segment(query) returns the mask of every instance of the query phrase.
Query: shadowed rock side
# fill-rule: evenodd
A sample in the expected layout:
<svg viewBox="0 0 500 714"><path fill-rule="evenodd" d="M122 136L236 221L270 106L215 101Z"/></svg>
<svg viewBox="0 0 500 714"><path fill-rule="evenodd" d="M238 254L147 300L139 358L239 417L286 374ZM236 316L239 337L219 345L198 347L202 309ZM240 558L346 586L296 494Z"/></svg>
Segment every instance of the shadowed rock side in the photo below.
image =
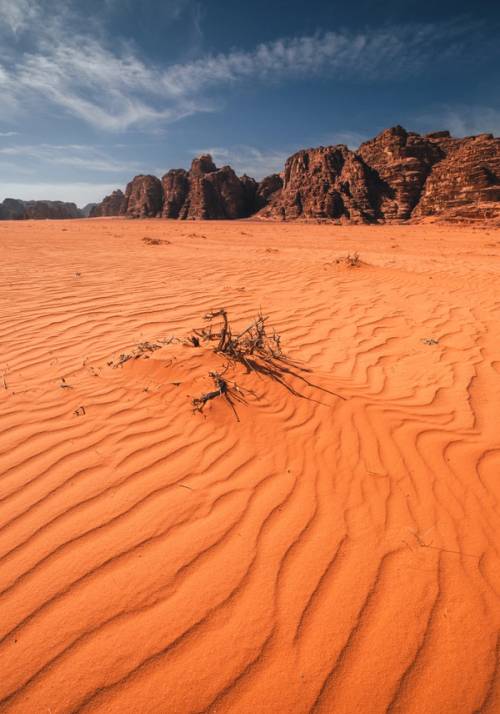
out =
<svg viewBox="0 0 500 714"><path fill-rule="evenodd" d="M165 218L196 219L233 219L251 216L280 220L312 219L355 223L418 221L428 216L446 219L476 219L500 217L500 140L488 134L460 139L452 138L447 130L423 136L396 126L382 132L375 138L362 144L357 152L344 145L304 149L291 156L286 162L283 176L276 174L266 177L259 183L247 176L238 177L230 166L217 168L209 154L194 159L190 170L174 169L165 174L161 182L154 176L138 176L128 185L123 205L118 201L111 207L110 196L91 215L125 215L131 217L161 216ZM99 213L102 209L115 212Z"/></svg>
<svg viewBox="0 0 500 714"><path fill-rule="evenodd" d="M95 204L91 210L89 216L92 217L108 217L121 215L125 208L125 196L120 189L113 191L111 195L106 196L100 204Z"/></svg>
<svg viewBox="0 0 500 714"><path fill-rule="evenodd" d="M176 219L180 217L181 211L186 202L189 192L189 181L188 172L183 169L172 169L162 177L163 201L163 207L162 216L165 218L172 218Z"/></svg>
<svg viewBox="0 0 500 714"><path fill-rule="evenodd" d="M387 220L407 220L420 199L422 188L434 165L445 156L441 143L441 138L431 139L412 132L408 133L399 125L381 133L376 138L361 145L358 153L364 163L371 168L378 180L376 190L373 196L374 209L378 217ZM448 132L444 132L442 136L449 136Z"/></svg>
<svg viewBox="0 0 500 714"><path fill-rule="evenodd" d="M133 218L143 218L160 216L163 203L163 195L161 183L157 177L150 175L138 175L128 184L126 189L124 211L127 216Z"/></svg>
<svg viewBox="0 0 500 714"><path fill-rule="evenodd" d="M268 205L272 199L277 199L277 192L281 191L283 184L283 179L281 175L277 174L273 174L267 177L266 177L257 185L256 198L256 205L257 209L261 209Z"/></svg>
<svg viewBox="0 0 500 714"><path fill-rule="evenodd" d="M233 169L227 166L217 169L210 155L203 155L193 160L190 171L175 169L168 172L162 179L163 195L163 217L168 218L195 219L234 219L248 216L255 212L255 200L258 184L248 176L238 178Z"/></svg>
<svg viewBox="0 0 500 714"><path fill-rule="evenodd" d="M82 217L82 213L74 203L70 203L57 201L23 201L18 199L6 198L0 205L0 220L52 219L66 219Z"/></svg>

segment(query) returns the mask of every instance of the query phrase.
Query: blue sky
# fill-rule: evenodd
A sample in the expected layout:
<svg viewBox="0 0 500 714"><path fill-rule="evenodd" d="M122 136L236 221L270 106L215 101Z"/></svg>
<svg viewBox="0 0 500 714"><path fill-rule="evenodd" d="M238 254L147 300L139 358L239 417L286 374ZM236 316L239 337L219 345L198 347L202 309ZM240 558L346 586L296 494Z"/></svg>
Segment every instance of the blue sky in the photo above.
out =
<svg viewBox="0 0 500 714"><path fill-rule="evenodd" d="M219 166L229 162L237 171L259 177L282 168L285 158L299 148L343 142L353 147L394 123L423 132L448 128L457 136L486 131L500 134L500 2L481 0L474 3L418 0L362 0L351 3L321 0L231 0L38 0L0 0L0 200L9 197L72 200L80 204L100 199L113 188L122 187L136 173L162 174L170 168L188 167L193 155L210 150Z"/></svg>

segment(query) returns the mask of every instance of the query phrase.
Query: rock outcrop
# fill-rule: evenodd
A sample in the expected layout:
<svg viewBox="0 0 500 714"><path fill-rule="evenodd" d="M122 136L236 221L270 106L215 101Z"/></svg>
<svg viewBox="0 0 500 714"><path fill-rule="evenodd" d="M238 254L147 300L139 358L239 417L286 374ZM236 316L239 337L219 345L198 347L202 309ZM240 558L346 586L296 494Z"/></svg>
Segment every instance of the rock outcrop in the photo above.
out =
<svg viewBox="0 0 500 714"><path fill-rule="evenodd" d="M378 217L389 221L408 219L419 201L423 186L434 165L445 157L445 153L441 145L441 133L435 138L423 137L415 133L405 131L400 125L381 132L376 138L361 145L357 153L362 160L376 175L378 182L375 192L375 209ZM446 132L442 132L446 139Z"/></svg>
<svg viewBox="0 0 500 714"><path fill-rule="evenodd" d="M57 219L72 219L82 217L82 213L74 203L55 201L23 201L18 199L6 198L0 205L0 220Z"/></svg>
<svg viewBox="0 0 500 714"><path fill-rule="evenodd" d="M114 191L109 195L105 197L101 203L95 205L90 212L89 217L110 217L122 215L125 209L125 194L119 189Z"/></svg>
<svg viewBox="0 0 500 714"><path fill-rule="evenodd" d="M219 169L215 165L210 155L203 155L193 160L189 172L174 170L167 173L162 180L164 199L163 216L185 219L234 219L249 216L254 210L257 183L248 177L238 178L233 169L227 165Z"/></svg>
<svg viewBox="0 0 500 714"><path fill-rule="evenodd" d="M320 147L316 149L301 150L289 158L286 162L282 189L263 214L269 217L288 219L306 218L348 220L359 222L374 222L377 217L376 201L373 200L380 181L366 165L360 157L343 145L329 147Z"/></svg>
<svg viewBox="0 0 500 714"><path fill-rule="evenodd" d="M324 147L300 151L286 161L283 189L272 196L267 207L259 213L264 217L287 219L327 219L342 222L400 222L408 220L420 220L426 216L467 220L496 217L500 212L500 140L488 134L460 139L452 138L446 130L423 136L396 126L381 133L375 139L364 142L356 153L344 146Z"/></svg>
<svg viewBox="0 0 500 714"><path fill-rule="evenodd" d="M272 199L277 200L277 192L282 190L283 184L283 179L281 175L277 174L273 174L266 177L258 183L255 200L256 202L256 209L259 210L265 208Z"/></svg>
<svg viewBox="0 0 500 714"><path fill-rule="evenodd" d="M492 209L494 203L500 203L500 139L490 134L483 134L478 136L461 139L450 139L444 147L445 158L434 167L423 188L418 204L412 214L414 218L426 216L435 216L459 218L461 213L466 218L475 217L479 218L488 217L488 209Z"/></svg>
<svg viewBox="0 0 500 714"><path fill-rule="evenodd" d="M116 191L95 208L91 215L122 215L132 217L161 217L177 219L232 219L253 216L283 220L310 219L361 223L421 220L429 216L455 220L494 217L500 214L500 140L488 134L456 140L445 131L421 135L397 126L386 130L354 151L343 145L305 149L297 152L286 161L284 173L268 176L259 183L247 176L238 177L230 166L217 168L209 155L200 156L193 161L190 170L174 169L167 172L160 181L155 176L138 176L127 186L126 195Z"/></svg>
<svg viewBox="0 0 500 714"><path fill-rule="evenodd" d="M160 216L162 211L163 201L163 194L161 181L157 177L150 175L138 175L127 185L125 195L123 213L127 216L133 218L143 218Z"/></svg>
<svg viewBox="0 0 500 714"><path fill-rule="evenodd" d="M190 186L188 172L183 169L172 169L162 177L163 201L163 207L162 216L165 218L171 218L175 219L179 218L188 198Z"/></svg>

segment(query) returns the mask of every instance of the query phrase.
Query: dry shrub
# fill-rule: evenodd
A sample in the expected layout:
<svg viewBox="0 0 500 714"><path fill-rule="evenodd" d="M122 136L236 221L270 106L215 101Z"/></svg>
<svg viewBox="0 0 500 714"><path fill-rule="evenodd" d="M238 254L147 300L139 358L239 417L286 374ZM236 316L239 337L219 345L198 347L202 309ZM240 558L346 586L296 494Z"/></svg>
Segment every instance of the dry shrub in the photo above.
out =
<svg viewBox="0 0 500 714"><path fill-rule="evenodd" d="M349 253L345 256L340 257L335 259L335 263L339 264L343 264L349 268L356 267L361 267L361 262L360 257L358 251L353 253Z"/></svg>
<svg viewBox="0 0 500 714"><path fill-rule="evenodd" d="M209 326L194 330L194 334L187 341L196 348L203 343L215 343L213 351L225 357L227 361L223 371L208 373L214 383L215 389L192 400L194 409L201 412L208 401L220 396L228 402L239 421L233 401L244 402L244 390L235 382L224 377L230 367L239 364L244 365L247 374L253 372L279 383L295 396L310 399L296 390L286 379L288 377L297 378L304 384L341 398L338 394L312 383L303 375L312 371L286 356L282 349L281 338L274 328L268 328L268 317L259 312L256 318L243 330L235 333L231 326L227 311L223 308L205 314L204 318ZM214 323L219 318L219 323Z"/></svg>

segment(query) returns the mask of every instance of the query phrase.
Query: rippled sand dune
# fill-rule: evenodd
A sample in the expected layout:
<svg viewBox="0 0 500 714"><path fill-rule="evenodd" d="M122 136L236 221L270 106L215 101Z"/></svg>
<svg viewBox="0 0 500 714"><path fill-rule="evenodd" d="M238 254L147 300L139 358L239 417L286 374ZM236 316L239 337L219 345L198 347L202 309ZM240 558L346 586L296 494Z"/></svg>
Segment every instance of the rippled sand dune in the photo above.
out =
<svg viewBox="0 0 500 714"><path fill-rule="evenodd" d="M500 712L500 230L425 226L346 227L282 224L96 220L0 224L0 711L30 714L73 712L225 712L445 713ZM116 369L111 365L142 342L188 335L208 310L223 306L241 328L262 308L281 335L286 353L314 371L307 376L320 390L289 376L297 397L279 383L256 374L237 373L248 403L236 405L240 422L223 399L212 400L201 414L193 413L190 399L210 389L209 371L223 363L212 351L173 343ZM348 269L335 259L357 250L362 265ZM142 238L159 238L171 242L148 246Z"/></svg>

